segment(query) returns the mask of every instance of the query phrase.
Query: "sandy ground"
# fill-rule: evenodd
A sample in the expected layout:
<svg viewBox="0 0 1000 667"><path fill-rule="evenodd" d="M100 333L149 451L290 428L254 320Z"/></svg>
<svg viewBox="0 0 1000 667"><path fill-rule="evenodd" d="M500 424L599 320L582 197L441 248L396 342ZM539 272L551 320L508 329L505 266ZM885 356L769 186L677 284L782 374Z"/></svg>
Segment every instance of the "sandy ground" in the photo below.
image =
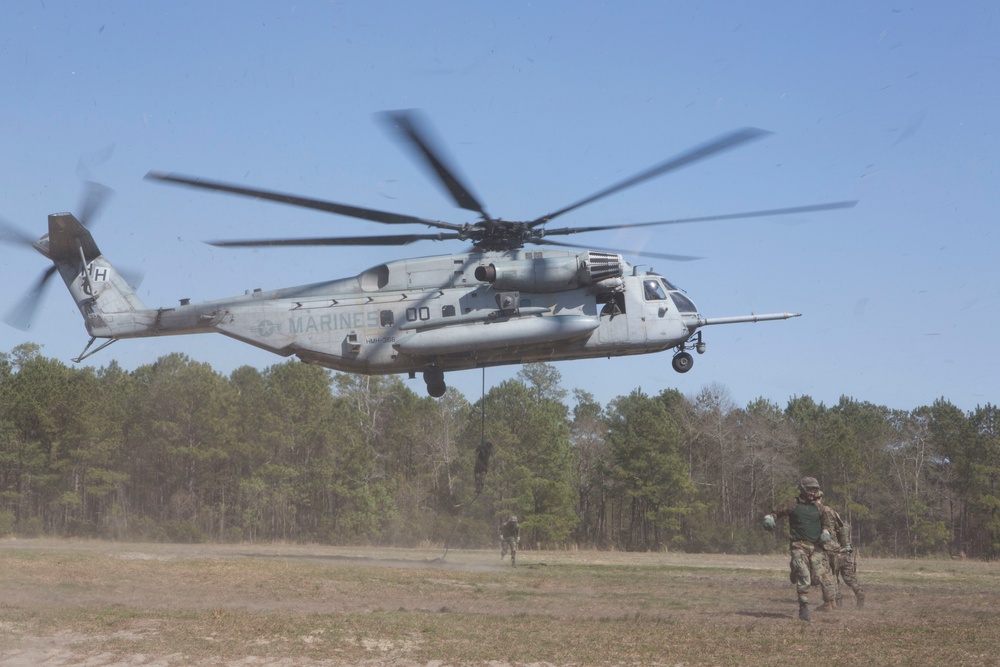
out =
<svg viewBox="0 0 1000 667"><path fill-rule="evenodd" d="M178 559L237 560L247 559L304 561L342 566L370 566L392 568L474 572L506 571L507 563L497 561L495 553L436 549L371 549L292 545L218 545L124 544L98 541L13 539L0 541L0 554L6 551L61 553L70 558L77 554L104 555L123 561L163 562ZM144 634L157 633L156 627L110 632L102 637L58 631L42 636L30 634L14 623L0 621L0 667L178 667L187 665L241 667L435 667L445 664L438 661L416 662L404 656L406 647L373 640L365 649L371 656L361 660L317 659L302 657L273 657L254 655L233 659L216 656L193 658L180 652L154 655L137 652L94 653L88 648L97 639L113 639L140 644ZM150 582L149 589L142 594L151 603L193 608L221 604L219 599L193 600L189 594L158 591L154 582ZM269 607L316 613L317 607L307 601L286 600L263 603L256 596L243 599L228 599L225 604L257 609ZM376 593L363 600L344 600L335 605L324 603L321 610L328 613L356 612L390 604ZM0 606L39 602L39 596L53 597L53 591L23 589L0 591ZM115 598L89 591L66 591L63 600L49 599L44 602L102 605L115 603ZM514 667L510 662L490 661L489 667ZM121 598L121 603L133 603L137 596L133 593ZM609 554L610 562L628 560L622 555ZM543 663L517 663L523 665L542 667ZM573 553L564 553L561 558L573 559Z"/></svg>
<svg viewBox="0 0 1000 667"><path fill-rule="evenodd" d="M420 549L365 549L294 545L189 545L135 544L66 540L0 540L0 589L0 667L100 667L209 665L277 667L425 667L457 664L493 667L540 667L549 663L488 660L465 663L415 660L413 641L359 636L349 658L333 655L305 656L301 646L325 641L321 631L294 638L299 649L285 654L266 637L249 638L257 650L190 653L156 642L179 616L211 613L261 615L286 613L336 619L340 614L367 614L380 610L436 613L443 604L456 613L479 615L488 619L524 616L522 603L496 594L483 595L476 587L506 587L505 578L513 572L495 551ZM783 557L564 551L522 553L516 581L529 593L545 585L549 575L531 577L559 565L614 565L623 569L608 572L615 577L649 565L691 570L695 588L679 590L708 590L708 597L694 600L690 611L669 611L670 620L693 625L718 622L720 631L767 625L798 629L794 616L794 593L782 579ZM547 591L535 613L568 621L619 618L635 610L629 601L636 592L624 586L623 594L589 598L586 606L561 591ZM60 618L78 608L92 626L93 611L144 610L137 620L109 622L101 631L84 634L45 622L47 617ZM304 563L335 575L336 594L311 593L310 581L290 583L287 594L274 590L274 569L287 566L294 577ZM184 568L232 569L245 578L228 581L158 578L144 574L160 565L182 563ZM995 627L997 591L990 591L978 601L945 589L942 605L977 606L974 611ZM916 562L871 560L864 563L866 573L877 577L906 565L912 577L932 579L943 575ZM392 568L391 581L402 580L400 587L366 586L361 579L372 574L371 568ZM850 632L862 622L886 620L879 610L869 610L830 629ZM749 583L744 594L714 580L738 569ZM892 606L901 625L925 622L906 604ZM269 581L259 589L244 579L258 571ZM37 560L48 570L21 574L8 568L30 569ZM967 565L942 562L939 569L946 573ZM1000 664L988 658L959 664ZM986 564L969 564L980 576ZM722 596L711 592L713 585L726 589ZM115 568L121 569L121 584L116 583ZM114 650L94 650L103 645L114 646ZM769 582L762 597L760 581ZM592 664L608 664L596 656ZM91 569L103 570L91 579Z"/></svg>

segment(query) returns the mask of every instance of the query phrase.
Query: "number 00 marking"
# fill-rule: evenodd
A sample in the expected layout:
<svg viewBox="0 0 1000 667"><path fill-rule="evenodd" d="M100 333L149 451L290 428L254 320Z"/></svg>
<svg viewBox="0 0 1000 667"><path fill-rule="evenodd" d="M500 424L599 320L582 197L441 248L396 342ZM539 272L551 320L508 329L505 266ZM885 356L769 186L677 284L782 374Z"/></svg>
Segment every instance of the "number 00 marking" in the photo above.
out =
<svg viewBox="0 0 1000 667"><path fill-rule="evenodd" d="M430 311L429 307L421 307L419 308L410 308L406 309L406 317L407 321L411 322L419 320L422 321L430 320Z"/></svg>

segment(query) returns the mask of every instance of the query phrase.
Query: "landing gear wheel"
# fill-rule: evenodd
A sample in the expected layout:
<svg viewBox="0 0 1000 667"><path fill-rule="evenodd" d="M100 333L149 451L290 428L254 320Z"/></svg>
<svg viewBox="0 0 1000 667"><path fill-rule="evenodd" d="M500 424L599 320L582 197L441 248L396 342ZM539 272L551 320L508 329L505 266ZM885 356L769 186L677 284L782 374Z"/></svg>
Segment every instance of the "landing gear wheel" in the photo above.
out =
<svg viewBox="0 0 1000 667"><path fill-rule="evenodd" d="M427 387L428 395L434 398L439 398L445 394L447 387L443 381L439 383L429 384Z"/></svg>
<svg viewBox="0 0 1000 667"><path fill-rule="evenodd" d="M679 373L686 373L693 367L693 359L692 355L686 352L682 352L675 355L672 360L672 365L674 370Z"/></svg>

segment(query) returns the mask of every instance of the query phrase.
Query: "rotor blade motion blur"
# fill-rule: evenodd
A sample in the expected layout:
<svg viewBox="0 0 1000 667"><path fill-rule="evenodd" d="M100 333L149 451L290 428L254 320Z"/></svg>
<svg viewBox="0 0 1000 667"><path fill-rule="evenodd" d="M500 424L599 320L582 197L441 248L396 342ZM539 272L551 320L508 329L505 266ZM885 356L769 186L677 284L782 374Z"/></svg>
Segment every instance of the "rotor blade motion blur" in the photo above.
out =
<svg viewBox="0 0 1000 667"><path fill-rule="evenodd" d="M24 331L28 330L51 278L57 271L57 266L53 265L46 269L18 302L4 314L3 321L13 327ZM92 223L114 190L94 181L86 181L79 209L80 214L77 219L85 227ZM49 236L37 239L8 222L0 220L0 241L34 248L50 259L51 248ZM84 253L84 248L80 247L80 253Z"/></svg>
<svg viewBox="0 0 1000 667"><path fill-rule="evenodd" d="M562 245L544 238L582 233L673 224L754 218L831 210L854 206L856 202L836 202L794 207L639 223L628 223L546 229L546 223L569 212L624 190L764 137L770 132L750 127L738 129L703 143L567 206L530 221L492 218L444 156L422 116L415 110L381 112L377 117L399 136L405 147L416 155L420 163L430 170L460 208L478 213L482 219L461 224L426 219L272 191L170 173L150 171L146 179L267 200L387 224L419 224L428 227L447 230L453 233L355 237L329 237L298 239L248 239L229 241L213 241L212 245L227 247L401 245L423 240L444 240L455 239L472 242L477 251L510 251L530 245ZM685 255L630 251L645 256L681 261L697 258Z"/></svg>
<svg viewBox="0 0 1000 667"><path fill-rule="evenodd" d="M332 237L288 239L230 240L209 241L208 244L217 247L269 247L312 246L384 246L405 245L422 240L447 240L460 239L460 234L431 234L387 235L355 237Z"/></svg>
<svg viewBox="0 0 1000 667"><path fill-rule="evenodd" d="M410 110L399 111L385 112L382 116L388 126L399 131L406 145L410 146L424 160L447 190L460 208L480 213L486 222L492 220L480 202L458 178L455 169L447 166L441 156L443 152L429 141L429 134L416 111Z"/></svg>
<svg viewBox="0 0 1000 667"><path fill-rule="evenodd" d="M36 238L12 224L0 218L0 242L30 247L34 244Z"/></svg>
<svg viewBox="0 0 1000 667"><path fill-rule="evenodd" d="M150 180L187 186L212 191L216 191L265 200L387 224L417 224L446 229L456 230L461 229L461 225L423 219L418 217L341 204L333 202L288 194L262 189L245 187L201 178L186 176L179 174L154 171L149 171L145 178Z"/></svg>
<svg viewBox="0 0 1000 667"><path fill-rule="evenodd" d="M96 182L88 181L84 185L84 192L80 206L78 218L84 226L89 226L100 211L113 192L111 188Z"/></svg>
<svg viewBox="0 0 1000 667"><path fill-rule="evenodd" d="M571 228L545 229L543 236L562 235L589 232L666 225L728 220L785 215L812 212L851 208L858 204L857 200L846 201L758 211L695 217L639 223L625 223L613 225Z"/></svg>
<svg viewBox="0 0 1000 667"><path fill-rule="evenodd" d="M532 227L541 225L559 216L605 197L711 156L767 135L767 131L755 128L743 128L720 137L683 153L668 160L563 208L541 217L528 224Z"/></svg>
<svg viewBox="0 0 1000 667"><path fill-rule="evenodd" d="M54 265L46 269L18 302L5 314L3 321L9 325L25 332L29 329L36 311L51 277L56 273L56 266Z"/></svg>

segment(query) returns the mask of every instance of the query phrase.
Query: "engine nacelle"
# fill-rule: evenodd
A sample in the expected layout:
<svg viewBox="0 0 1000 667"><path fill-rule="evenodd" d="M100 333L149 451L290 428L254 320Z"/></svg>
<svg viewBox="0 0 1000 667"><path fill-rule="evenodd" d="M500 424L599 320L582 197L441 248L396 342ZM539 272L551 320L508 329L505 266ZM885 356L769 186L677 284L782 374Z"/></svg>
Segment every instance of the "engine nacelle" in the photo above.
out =
<svg viewBox="0 0 1000 667"><path fill-rule="evenodd" d="M474 275L477 280L492 284L496 289L535 292L567 291L596 284L603 281L621 277L623 273L623 259L619 254L587 251L572 257L559 257L518 260L478 266Z"/></svg>

